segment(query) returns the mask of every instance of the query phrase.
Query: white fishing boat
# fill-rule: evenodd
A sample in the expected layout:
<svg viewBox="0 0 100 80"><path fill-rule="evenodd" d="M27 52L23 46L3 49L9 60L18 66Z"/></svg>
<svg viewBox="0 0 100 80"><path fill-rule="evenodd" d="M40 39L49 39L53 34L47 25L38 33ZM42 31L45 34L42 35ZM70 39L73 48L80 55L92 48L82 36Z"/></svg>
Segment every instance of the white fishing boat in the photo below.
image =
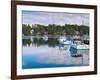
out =
<svg viewBox="0 0 100 80"><path fill-rule="evenodd" d="M67 38L63 36L64 37L61 37L58 39L60 44L69 45L73 42L72 41L67 39Z"/></svg>
<svg viewBox="0 0 100 80"><path fill-rule="evenodd" d="M73 48L79 50L85 50L89 49L89 45L82 43L81 40L75 40L71 46Z"/></svg>
<svg viewBox="0 0 100 80"><path fill-rule="evenodd" d="M47 41L48 40L48 36L46 35L45 35L41 38L43 38L43 40Z"/></svg>
<svg viewBox="0 0 100 80"><path fill-rule="evenodd" d="M65 41L66 41L66 37L65 36L61 36L61 38L60 36L58 40L59 42L60 43L61 43Z"/></svg>

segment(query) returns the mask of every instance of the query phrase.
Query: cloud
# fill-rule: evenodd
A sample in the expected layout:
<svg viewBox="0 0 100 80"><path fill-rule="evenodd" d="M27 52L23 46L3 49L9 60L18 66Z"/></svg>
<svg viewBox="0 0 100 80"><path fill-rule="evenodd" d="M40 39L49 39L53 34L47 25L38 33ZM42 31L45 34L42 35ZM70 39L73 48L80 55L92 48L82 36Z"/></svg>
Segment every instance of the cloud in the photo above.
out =
<svg viewBox="0 0 100 80"><path fill-rule="evenodd" d="M89 20L90 22L89 18L90 18L89 14L83 13L72 13L58 12L46 12L32 11L23 11L22 13L23 19L23 23L26 24L38 24L36 23L41 24L47 25L50 24L56 24L60 25L69 24L76 24L80 25L83 24L89 26Z"/></svg>

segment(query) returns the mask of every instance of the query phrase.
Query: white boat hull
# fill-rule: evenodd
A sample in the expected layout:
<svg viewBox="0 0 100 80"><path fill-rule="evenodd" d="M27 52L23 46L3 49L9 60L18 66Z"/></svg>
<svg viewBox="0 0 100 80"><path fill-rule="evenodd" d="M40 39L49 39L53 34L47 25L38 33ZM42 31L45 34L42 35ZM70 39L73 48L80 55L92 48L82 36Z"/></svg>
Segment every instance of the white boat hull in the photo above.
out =
<svg viewBox="0 0 100 80"><path fill-rule="evenodd" d="M76 49L83 50L89 49L89 45L72 45L71 47Z"/></svg>

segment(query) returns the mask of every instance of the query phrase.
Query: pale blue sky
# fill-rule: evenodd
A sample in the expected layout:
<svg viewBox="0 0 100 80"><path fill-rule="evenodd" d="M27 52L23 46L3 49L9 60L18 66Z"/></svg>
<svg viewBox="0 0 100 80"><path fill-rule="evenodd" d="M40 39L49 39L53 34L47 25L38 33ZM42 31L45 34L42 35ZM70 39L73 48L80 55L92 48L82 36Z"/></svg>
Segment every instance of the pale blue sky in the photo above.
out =
<svg viewBox="0 0 100 80"><path fill-rule="evenodd" d="M25 24L40 24L44 25L53 24L62 25L67 24L71 24L84 25L89 26L90 22L89 24L90 19L90 15L87 13L69 13L65 12L67 13L63 12L47 12L33 11L22 11L22 23Z"/></svg>

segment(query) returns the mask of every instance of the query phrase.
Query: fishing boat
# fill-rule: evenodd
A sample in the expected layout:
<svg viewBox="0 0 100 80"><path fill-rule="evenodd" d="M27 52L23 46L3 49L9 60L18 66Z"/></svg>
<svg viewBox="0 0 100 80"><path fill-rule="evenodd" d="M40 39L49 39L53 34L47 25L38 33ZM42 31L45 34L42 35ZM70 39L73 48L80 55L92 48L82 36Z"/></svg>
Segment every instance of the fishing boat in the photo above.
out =
<svg viewBox="0 0 100 80"><path fill-rule="evenodd" d="M67 39L67 38L63 36L64 37L60 37L58 40L60 44L69 45L73 42L72 41Z"/></svg>
<svg viewBox="0 0 100 80"><path fill-rule="evenodd" d="M59 43L61 43L65 41L66 39L66 37L64 36L62 36L58 38Z"/></svg>
<svg viewBox="0 0 100 80"><path fill-rule="evenodd" d="M90 44L89 39L90 41L89 35L83 35L82 40L83 43L89 45Z"/></svg>
<svg viewBox="0 0 100 80"><path fill-rule="evenodd" d="M59 43L59 49L61 50L65 50L69 49L70 44L72 43L70 39L69 41L65 36L63 36L58 39Z"/></svg>
<svg viewBox="0 0 100 80"><path fill-rule="evenodd" d="M47 41L48 40L48 36L46 35L45 35L41 38L43 38L43 40Z"/></svg>
<svg viewBox="0 0 100 80"><path fill-rule="evenodd" d="M85 39L84 38L83 43L89 45L89 39Z"/></svg>
<svg viewBox="0 0 100 80"><path fill-rule="evenodd" d="M88 50L89 49L89 45L82 43L82 41L80 40L74 40L73 45L72 43L71 48L73 48L79 50Z"/></svg>

